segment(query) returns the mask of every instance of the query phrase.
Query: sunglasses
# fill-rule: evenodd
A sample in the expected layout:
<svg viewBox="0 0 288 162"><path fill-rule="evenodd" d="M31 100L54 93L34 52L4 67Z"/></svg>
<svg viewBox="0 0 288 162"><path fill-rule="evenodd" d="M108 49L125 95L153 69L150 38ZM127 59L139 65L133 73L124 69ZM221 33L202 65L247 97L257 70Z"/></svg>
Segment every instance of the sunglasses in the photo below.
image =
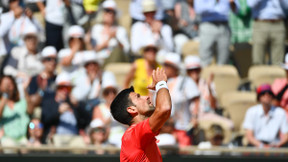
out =
<svg viewBox="0 0 288 162"><path fill-rule="evenodd" d="M52 61L57 62L57 59L52 57L47 57L42 59L44 60L42 61L46 62L47 61L48 62Z"/></svg>
<svg viewBox="0 0 288 162"><path fill-rule="evenodd" d="M116 96L117 92L116 89L112 88L107 88L103 91L103 95L106 96L107 96L111 93L115 94Z"/></svg>
<svg viewBox="0 0 288 162"><path fill-rule="evenodd" d="M107 9L107 8L103 10L107 13L117 14L116 13L116 11L112 9Z"/></svg>
<svg viewBox="0 0 288 162"><path fill-rule="evenodd" d="M60 90L66 90L70 92L72 91L72 86L58 86L57 89Z"/></svg>
<svg viewBox="0 0 288 162"><path fill-rule="evenodd" d="M41 123L40 123L37 125L36 125L32 122L29 123L29 128L33 130L34 129L39 128L37 129L42 129L43 128L43 124Z"/></svg>

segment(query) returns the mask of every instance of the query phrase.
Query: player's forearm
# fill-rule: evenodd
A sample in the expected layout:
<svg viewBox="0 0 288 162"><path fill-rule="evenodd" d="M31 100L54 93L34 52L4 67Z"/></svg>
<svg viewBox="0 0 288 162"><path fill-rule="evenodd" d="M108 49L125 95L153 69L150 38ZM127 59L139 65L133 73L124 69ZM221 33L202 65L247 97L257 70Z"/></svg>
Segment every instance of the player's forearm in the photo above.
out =
<svg viewBox="0 0 288 162"><path fill-rule="evenodd" d="M160 89L157 93L156 104L156 111L162 114L161 117L163 117L163 119L168 119L170 117L172 104L171 103L171 99L168 89L164 88Z"/></svg>

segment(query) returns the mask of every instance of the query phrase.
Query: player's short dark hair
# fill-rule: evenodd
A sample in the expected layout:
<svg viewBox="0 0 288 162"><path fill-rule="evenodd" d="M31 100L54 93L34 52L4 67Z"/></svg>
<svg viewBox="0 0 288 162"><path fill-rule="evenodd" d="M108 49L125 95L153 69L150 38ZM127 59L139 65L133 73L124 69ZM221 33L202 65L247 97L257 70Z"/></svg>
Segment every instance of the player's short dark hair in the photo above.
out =
<svg viewBox="0 0 288 162"><path fill-rule="evenodd" d="M131 125L132 117L127 111L127 107L132 106L133 104L130 98L129 99L129 94L132 92L134 92L134 89L132 85L130 88L122 90L115 98L112 103L110 109L111 107L111 113L114 119L123 124Z"/></svg>

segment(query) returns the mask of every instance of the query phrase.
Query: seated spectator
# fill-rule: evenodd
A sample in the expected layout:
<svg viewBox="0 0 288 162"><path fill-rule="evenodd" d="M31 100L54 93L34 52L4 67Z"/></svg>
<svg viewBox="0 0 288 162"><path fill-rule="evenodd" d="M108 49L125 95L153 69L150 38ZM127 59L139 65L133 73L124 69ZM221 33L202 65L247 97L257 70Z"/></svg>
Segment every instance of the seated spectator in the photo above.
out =
<svg viewBox="0 0 288 162"><path fill-rule="evenodd" d="M29 125L28 123L27 140L28 140L27 145L28 146L38 147L42 145L43 128L44 127L40 120L41 119L36 118L32 118L34 119L31 119Z"/></svg>
<svg viewBox="0 0 288 162"><path fill-rule="evenodd" d="M275 79L275 80L272 85L272 90L275 95L274 105L277 106L281 107L285 110L287 118L288 118L288 89L287 91L288 85L288 52L285 57L285 63L281 66L285 69L286 73L286 78L281 78Z"/></svg>
<svg viewBox="0 0 288 162"><path fill-rule="evenodd" d="M147 39L152 39L156 42L156 46L158 46L160 51L158 52L160 56L164 56L166 52L172 52L174 49L173 41L172 36L172 31L171 27L154 18L155 14L157 10L154 0L143 0L142 3L142 11L145 17L145 21L144 22L140 22L140 21L134 24L131 29L131 48L133 53L137 55L139 55L139 49L146 45Z"/></svg>
<svg viewBox="0 0 288 162"><path fill-rule="evenodd" d="M168 79L167 84L171 95L172 105L172 109L171 116L175 122L175 130L178 143L180 147L184 146L188 146L192 144L192 137L187 134L187 131L191 129L190 125L194 122L192 116L192 110L194 109L197 100L200 94L199 93L197 86L193 81L193 80L188 77L180 75L180 66L181 62L180 55L175 53L167 53L164 63L164 69L166 73Z"/></svg>
<svg viewBox="0 0 288 162"><path fill-rule="evenodd" d="M118 13L116 4L114 0L107 0L103 2L103 15L102 22L101 24L97 24L92 27L91 36L92 39L95 44L93 47L100 59L104 61L105 59L104 65L105 65L110 62L123 62L128 61L128 55L130 48L130 44L129 44L127 32L124 27L118 25L116 21L116 17Z"/></svg>
<svg viewBox="0 0 288 162"><path fill-rule="evenodd" d="M29 82L28 92L31 103L34 108L38 106L40 106L41 101L43 97L52 97L56 90L55 80L56 78L55 71L57 63L57 53L56 49L52 46L47 46L42 50L41 55L41 60L44 66L44 70L40 73L32 77L30 83Z"/></svg>
<svg viewBox="0 0 288 162"><path fill-rule="evenodd" d="M126 77L124 88L128 88L129 87L131 82L133 81L133 84L135 92L145 96L150 95L147 86L151 84L152 82L152 74L153 70L157 69L157 67L161 67L161 65L156 61L156 57L158 49L154 41L150 39L150 41L147 41L145 45L142 48L142 54L143 58L138 58L140 59L135 60L130 71Z"/></svg>
<svg viewBox="0 0 288 162"><path fill-rule="evenodd" d="M29 119L28 114L32 114L33 110L30 105L28 98L24 99L20 99L19 93L17 88L16 83L13 77L5 75L1 77L0 82L1 101L0 104L0 134L2 134L1 141L2 146L13 146L22 145L26 144L27 140L26 141L27 124L29 123Z"/></svg>
<svg viewBox="0 0 288 162"><path fill-rule="evenodd" d="M209 129L206 135L207 138L210 142L212 146L222 146L223 144L224 136L224 132L223 128L219 125L217 124L213 124Z"/></svg>
<svg viewBox="0 0 288 162"><path fill-rule="evenodd" d="M23 10L18 4L18 2L19 1L15 0L15 2L11 0L10 2L9 0L9 5L10 11L5 13L0 12L0 66L1 64L3 69L3 64L2 64L6 56L10 51L12 47L12 45L9 40L8 38L8 34L15 20L22 16ZM7 6L8 8L8 3ZM2 75L2 70L1 73ZM2 7L4 7L3 5ZM1 66L0 67L1 69Z"/></svg>
<svg viewBox="0 0 288 162"><path fill-rule="evenodd" d="M243 126L246 132L245 135L249 143L249 146L252 146L260 148L281 147L287 144L288 138L288 121L285 112L282 108L273 106L272 102L274 95L269 84L262 84L257 89L257 99L259 102L259 104L252 107L247 110Z"/></svg>
<svg viewBox="0 0 288 162"><path fill-rule="evenodd" d="M90 133L91 143L94 146L102 147L105 146L110 145L107 141L107 129L105 125L101 120L97 119L96 119L92 121L90 125L90 130L91 128L89 135ZM98 148L95 150L95 154L105 154L106 152L100 148Z"/></svg>
<svg viewBox="0 0 288 162"><path fill-rule="evenodd" d="M38 40L43 34L43 30L41 26L39 21L33 17L33 15L32 11L28 8L27 8L24 10L20 5L20 0L10 0L9 2L10 10L12 10L16 8L19 8L16 10L22 10L22 15L14 20L13 24L10 28L8 35L9 40L13 45L18 46L23 46L24 44L22 37L26 32L26 30L30 30L28 29L32 27L36 28L37 33L39 37L38 36Z"/></svg>
<svg viewBox="0 0 288 162"><path fill-rule="evenodd" d="M201 78L201 70L202 70L200 57L196 56L189 56L185 58L185 66L187 74L187 76L191 78L194 81L198 88L200 93L199 104L196 108L193 112L193 117L197 119L199 121L207 120L211 121L211 120L217 123L223 123L223 125L227 126L228 130L232 130L234 126L232 125L234 125L232 121L224 117L217 114L216 115L216 111L218 104L218 103L216 99L216 95L215 86L213 80L214 77L212 73L207 81L206 79Z"/></svg>
<svg viewBox="0 0 288 162"><path fill-rule="evenodd" d="M9 75L11 75L16 78L17 83L20 84L20 85L24 83L29 82L30 78L31 77L39 73L43 70L43 65L40 59L40 56L38 50L37 52L38 40L37 31L35 27L30 27L29 30L25 31L23 39L24 39L25 45L20 47L14 47L11 52L11 57L16 60L17 63L15 67L11 64L6 65L4 69L4 74ZM23 87L19 85L19 91L22 99L23 96L24 97Z"/></svg>
<svg viewBox="0 0 288 162"><path fill-rule="evenodd" d="M104 99L100 104L95 107L93 113L93 117L92 117L94 120L99 119L106 125L107 131L110 134L106 134L108 135L108 142L120 148L121 146L121 139L126 129L126 127L118 122L112 118L110 110L110 106L112 102L116 96L118 92L117 84L115 78L111 76L112 77L107 78L105 82L102 83L102 98Z"/></svg>
<svg viewBox="0 0 288 162"><path fill-rule="evenodd" d="M130 1L129 9L129 13L132 19L132 25L137 22L139 21L143 21L145 20L145 16L144 16L143 12L141 12L143 9L143 5L142 7L143 0L132 0L134 1ZM156 20L162 20L164 18L163 5L162 6L163 0L153 0L156 5L157 11L154 17L155 17ZM166 1L168 0L164 0Z"/></svg>

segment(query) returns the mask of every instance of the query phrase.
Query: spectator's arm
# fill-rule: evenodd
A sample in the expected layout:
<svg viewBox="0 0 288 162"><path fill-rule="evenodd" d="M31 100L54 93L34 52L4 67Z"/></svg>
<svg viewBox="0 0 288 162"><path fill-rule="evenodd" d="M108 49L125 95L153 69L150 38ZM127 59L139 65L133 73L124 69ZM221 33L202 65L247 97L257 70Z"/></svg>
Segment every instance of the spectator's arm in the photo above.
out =
<svg viewBox="0 0 288 162"><path fill-rule="evenodd" d="M251 130L247 129L245 134L247 139L249 142L251 144L257 147L261 147L261 144L263 147L263 144L258 140L254 137L254 135L253 130Z"/></svg>
<svg viewBox="0 0 288 162"><path fill-rule="evenodd" d="M166 49L168 49L171 53L174 49L173 36L173 35L171 27L167 25L163 25L163 26L160 33L161 33L161 38L163 39Z"/></svg>
<svg viewBox="0 0 288 162"><path fill-rule="evenodd" d="M122 88L128 88L129 87L131 82L133 79L135 75L136 69L137 67L135 62L134 62L129 73L127 75L123 86L125 86Z"/></svg>
<svg viewBox="0 0 288 162"><path fill-rule="evenodd" d="M144 42L140 39L142 39L140 34L141 34L142 30L141 29L142 22L141 24L138 22L134 24L131 29L131 49L134 54L140 53L139 52L139 50L142 46L142 42Z"/></svg>
<svg viewBox="0 0 288 162"><path fill-rule="evenodd" d="M116 34L116 38L119 43L123 48L125 54L128 54L130 48L130 44L129 43L127 34L126 30L122 27L118 27L118 32Z"/></svg>
<svg viewBox="0 0 288 162"><path fill-rule="evenodd" d="M281 124L282 123L280 127L280 132L281 134L280 141L277 145L276 143L276 147L280 147L288 142L288 123L287 118L284 110L283 112L282 115L283 113L282 117L278 116L279 120L281 120Z"/></svg>
<svg viewBox="0 0 288 162"><path fill-rule="evenodd" d="M180 3L176 3L174 8L175 12L175 16L179 21L181 18L181 7Z"/></svg>
<svg viewBox="0 0 288 162"><path fill-rule="evenodd" d="M41 1L40 1L36 2L36 3L43 17L45 17L45 6L43 2Z"/></svg>

